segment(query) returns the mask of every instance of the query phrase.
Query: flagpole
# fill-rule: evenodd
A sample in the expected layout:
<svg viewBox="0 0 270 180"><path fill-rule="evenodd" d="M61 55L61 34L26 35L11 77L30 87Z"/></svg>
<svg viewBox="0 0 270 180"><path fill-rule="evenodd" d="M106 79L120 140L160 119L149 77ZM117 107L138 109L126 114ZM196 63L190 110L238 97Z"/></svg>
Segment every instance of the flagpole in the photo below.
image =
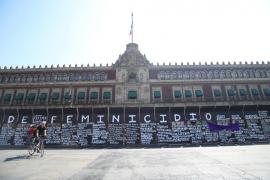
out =
<svg viewBox="0 0 270 180"><path fill-rule="evenodd" d="M132 44L133 42L133 11L132 13Z"/></svg>
<svg viewBox="0 0 270 180"><path fill-rule="evenodd" d="M132 17L131 30L130 32L131 36L131 43L133 43L133 11L131 15Z"/></svg>

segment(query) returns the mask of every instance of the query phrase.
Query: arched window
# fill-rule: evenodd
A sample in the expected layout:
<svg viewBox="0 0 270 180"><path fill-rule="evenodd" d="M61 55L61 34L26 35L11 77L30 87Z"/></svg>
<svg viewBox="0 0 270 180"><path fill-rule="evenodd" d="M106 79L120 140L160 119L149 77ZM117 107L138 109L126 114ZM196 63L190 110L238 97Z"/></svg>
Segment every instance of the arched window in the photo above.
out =
<svg viewBox="0 0 270 180"><path fill-rule="evenodd" d="M54 82L58 80L58 75L56 74L52 74L51 79L51 81L55 81Z"/></svg>
<svg viewBox="0 0 270 180"><path fill-rule="evenodd" d="M31 75L27 75L27 81L28 83L32 82L32 76Z"/></svg>
<svg viewBox="0 0 270 180"><path fill-rule="evenodd" d="M255 72L253 70L249 70L250 78L255 78Z"/></svg>
<svg viewBox="0 0 270 180"><path fill-rule="evenodd" d="M62 74L57 74L57 81L62 81Z"/></svg>
<svg viewBox="0 0 270 180"><path fill-rule="evenodd" d="M165 79L165 75L163 71L162 70L159 74L161 80L164 80Z"/></svg>
<svg viewBox="0 0 270 180"><path fill-rule="evenodd" d="M185 80L186 79L189 79L190 77L189 71L185 71L183 76Z"/></svg>
<svg viewBox="0 0 270 180"><path fill-rule="evenodd" d="M15 75L11 75L9 81L10 83L14 83L15 81Z"/></svg>
<svg viewBox="0 0 270 180"><path fill-rule="evenodd" d="M248 69L247 71L246 69L243 73L243 77L245 78L249 78L250 76Z"/></svg>
<svg viewBox="0 0 270 180"><path fill-rule="evenodd" d="M68 75L67 74L63 74L63 81L68 81L69 79Z"/></svg>
<svg viewBox="0 0 270 180"><path fill-rule="evenodd" d="M104 72L96 72L94 76L95 76L94 79L96 81L103 81L107 78L106 77Z"/></svg>
<svg viewBox="0 0 270 180"><path fill-rule="evenodd" d="M215 70L214 74L214 78L217 79L221 78L220 77L219 71L217 70Z"/></svg>
<svg viewBox="0 0 270 180"><path fill-rule="evenodd" d="M36 73L33 77L33 82L37 82L38 80L38 75Z"/></svg>
<svg viewBox="0 0 270 180"><path fill-rule="evenodd" d="M165 72L165 79L168 80L170 79L170 72Z"/></svg>
<svg viewBox="0 0 270 180"><path fill-rule="evenodd" d="M73 74L71 74L73 73L69 74L69 81L73 81L74 79L73 78Z"/></svg>
<svg viewBox="0 0 270 180"><path fill-rule="evenodd" d="M224 70L223 69L220 73L220 78L225 79L226 78L226 74Z"/></svg>
<svg viewBox="0 0 270 180"><path fill-rule="evenodd" d="M51 75L50 74L46 74L45 77L44 81L49 82L51 79Z"/></svg>
<svg viewBox="0 0 270 180"><path fill-rule="evenodd" d="M232 78L232 74L230 70L226 70L226 77L228 78Z"/></svg>
<svg viewBox="0 0 270 180"><path fill-rule="evenodd" d="M243 78L243 74L242 70L239 70L237 71L238 75L239 78Z"/></svg>
<svg viewBox="0 0 270 180"><path fill-rule="evenodd" d="M84 71L81 75L81 80L83 81L87 81L87 73L85 72Z"/></svg>
<svg viewBox="0 0 270 180"><path fill-rule="evenodd" d="M7 76L2 76L2 83L5 83L7 79Z"/></svg>
<svg viewBox="0 0 270 180"><path fill-rule="evenodd" d="M39 80L37 81L41 82L44 82L45 80L45 76L42 74L39 75Z"/></svg>
<svg viewBox="0 0 270 180"><path fill-rule="evenodd" d="M100 79L100 75L97 71L95 74L95 81L99 81Z"/></svg>
<svg viewBox="0 0 270 180"><path fill-rule="evenodd" d="M256 70L255 72L255 76L256 78L260 78L261 76L261 74L259 70Z"/></svg>
<svg viewBox="0 0 270 180"><path fill-rule="evenodd" d="M60 81L65 81L65 78L66 74L62 74L61 72L60 77Z"/></svg>
<svg viewBox="0 0 270 180"><path fill-rule="evenodd" d="M212 70L208 72L208 78L210 79L214 79L214 72Z"/></svg>
<svg viewBox="0 0 270 180"><path fill-rule="evenodd" d="M104 72L101 72L100 75L100 81L105 81L106 77Z"/></svg>
<svg viewBox="0 0 270 180"><path fill-rule="evenodd" d="M15 75L14 80L15 83L19 83L20 82L20 78L19 77L21 77L17 74ZM0 80L0 82L2 81ZM1 78L0 78L1 79Z"/></svg>
<svg viewBox="0 0 270 180"><path fill-rule="evenodd" d="M73 81L79 81L80 79L80 74L79 73L75 73L73 76Z"/></svg>
<svg viewBox="0 0 270 180"><path fill-rule="evenodd" d="M178 73L178 79L183 79L183 72L182 71L178 71L177 75Z"/></svg>
<svg viewBox="0 0 270 180"><path fill-rule="evenodd" d="M87 73L87 80L90 81L92 80L92 74L91 73Z"/></svg>
<svg viewBox="0 0 270 180"><path fill-rule="evenodd" d="M78 74L78 79L80 82L83 78L83 74L79 73Z"/></svg>
<svg viewBox="0 0 270 180"><path fill-rule="evenodd" d="M26 75L22 74L21 77L21 83L25 83L27 78L26 79Z"/></svg>
<svg viewBox="0 0 270 180"><path fill-rule="evenodd" d="M201 79L202 77L201 72L199 71L197 71L195 75L196 79Z"/></svg>
<svg viewBox="0 0 270 180"><path fill-rule="evenodd" d="M268 78L270 78L270 70L267 70L266 73Z"/></svg>
<svg viewBox="0 0 270 180"><path fill-rule="evenodd" d="M171 79L177 79L177 74L174 70L171 75Z"/></svg>
<svg viewBox="0 0 270 180"><path fill-rule="evenodd" d="M232 74L233 79L234 78L238 78L238 75L235 69L234 71L233 69Z"/></svg>
<svg viewBox="0 0 270 180"><path fill-rule="evenodd" d="M190 79L195 79L195 71L190 71Z"/></svg>
<svg viewBox="0 0 270 180"><path fill-rule="evenodd" d="M205 71L201 71L201 75L203 79L207 79L207 73Z"/></svg>
<svg viewBox="0 0 270 180"><path fill-rule="evenodd" d="M261 70L260 73L262 78L266 78L267 76L266 77L266 72L263 70Z"/></svg>

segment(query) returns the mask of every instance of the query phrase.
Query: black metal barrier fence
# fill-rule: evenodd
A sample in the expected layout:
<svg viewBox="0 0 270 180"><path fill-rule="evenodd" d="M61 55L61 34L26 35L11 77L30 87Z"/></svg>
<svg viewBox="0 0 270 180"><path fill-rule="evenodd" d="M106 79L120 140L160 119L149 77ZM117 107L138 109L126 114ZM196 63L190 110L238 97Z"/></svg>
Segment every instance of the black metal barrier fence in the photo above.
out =
<svg viewBox="0 0 270 180"><path fill-rule="evenodd" d="M0 147L24 147L27 143L28 131L29 125L44 121L48 122L46 145L48 147L107 147L158 146L190 145L241 144L257 142L270 142L270 111L269 106L264 106L260 107L254 106L239 106L231 107L221 106L219 107L139 107L130 107L86 108L42 109L26 109L8 110L0 109L1 130L0 137ZM236 124L238 129L234 131L225 127ZM209 127L209 123L213 124L222 129L214 130Z"/></svg>

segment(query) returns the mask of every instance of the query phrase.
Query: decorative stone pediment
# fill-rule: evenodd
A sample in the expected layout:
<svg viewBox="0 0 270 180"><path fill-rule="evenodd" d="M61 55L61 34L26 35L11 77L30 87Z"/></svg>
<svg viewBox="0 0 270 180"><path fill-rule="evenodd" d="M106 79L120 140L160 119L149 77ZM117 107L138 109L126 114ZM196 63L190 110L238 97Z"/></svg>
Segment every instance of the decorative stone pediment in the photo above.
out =
<svg viewBox="0 0 270 180"><path fill-rule="evenodd" d="M149 62L144 55L142 55L138 49L138 45L134 43L128 43L126 47L126 52L125 50L124 54L120 55L114 66L116 67L120 67L143 66L147 66L151 64Z"/></svg>

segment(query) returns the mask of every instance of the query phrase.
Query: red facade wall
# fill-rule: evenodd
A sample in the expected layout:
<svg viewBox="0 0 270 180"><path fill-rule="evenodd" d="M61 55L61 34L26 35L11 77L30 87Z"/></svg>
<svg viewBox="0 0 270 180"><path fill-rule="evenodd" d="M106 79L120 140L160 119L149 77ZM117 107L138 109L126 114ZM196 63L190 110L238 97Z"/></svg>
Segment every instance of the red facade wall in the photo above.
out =
<svg viewBox="0 0 270 180"><path fill-rule="evenodd" d="M163 85L162 88L162 97L164 102L172 102L173 98L172 90L172 86L170 85Z"/></svg>
<svg viewBox="0 0 270 180"><path fill-rule="evenodd" d="M206 100L211 100L209 101L213 100L213 97L211 85L206 84L202 86L204 87L203 88L204 96Z"/></svg>

